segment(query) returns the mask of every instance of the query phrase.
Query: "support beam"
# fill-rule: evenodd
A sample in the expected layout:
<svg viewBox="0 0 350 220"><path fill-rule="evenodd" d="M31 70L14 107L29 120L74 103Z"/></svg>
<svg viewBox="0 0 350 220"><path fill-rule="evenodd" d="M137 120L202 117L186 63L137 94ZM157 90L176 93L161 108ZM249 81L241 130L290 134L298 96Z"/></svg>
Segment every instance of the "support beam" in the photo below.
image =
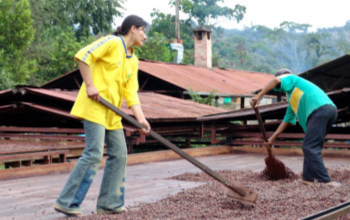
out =
<svg viewBox="0 0 350 220"><path fill-rule="evenodd" d="M216 139L216 132L215 121L212 121L211 124L211 143L213 144L217 142Z"/></svg>

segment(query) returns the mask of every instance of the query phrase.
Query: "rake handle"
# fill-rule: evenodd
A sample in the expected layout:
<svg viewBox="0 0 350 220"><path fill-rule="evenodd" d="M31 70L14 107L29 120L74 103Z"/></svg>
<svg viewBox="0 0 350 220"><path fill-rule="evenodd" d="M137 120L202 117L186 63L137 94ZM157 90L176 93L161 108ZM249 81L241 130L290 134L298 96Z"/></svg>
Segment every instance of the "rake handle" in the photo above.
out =
<svg viewBox="0 0 350 220"><path fill-rule="evenodd" d="M263 138L264 141L267 142L268 142L268 141L266 133L262 120L260 113L257 106L253 107L253 109L254 109L258 122ZM271 148L266 145L265 146L270 157L272 155Z"/></svg>
<svg viewBox="0 0 350 220"><path fill-rule="evenodd" d="M254 108L254 109L258 122L263 138L263 139L266 143L268 140L266 134L265 127L264 129L263 123L261 117L261 116L257 107Z"/></svg>
<svg viewBox="0 0 350 220"><path fill-rule="evenodd" d="M236 187L231 184L225 179L220 175L202 163L180 149L180 148L173 144L169 141L152 130L150 130L149 135L172 150L178 154L183 158L190 162L197 167L230 189L237 193L242 197L246 195L246 192L241 189ZM99 102L103 105L122 117L122 118L126 120L137 128L142 129L146 127L140 123L132 117L125 113L120 109L115 106L100 96L99 98Z"/></svg>

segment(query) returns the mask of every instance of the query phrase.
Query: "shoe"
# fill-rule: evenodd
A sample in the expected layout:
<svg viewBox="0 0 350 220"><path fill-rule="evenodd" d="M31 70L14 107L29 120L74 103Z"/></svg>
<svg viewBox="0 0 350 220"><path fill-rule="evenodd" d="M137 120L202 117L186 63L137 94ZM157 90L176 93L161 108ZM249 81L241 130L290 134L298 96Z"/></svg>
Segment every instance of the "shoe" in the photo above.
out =
<svg viewBox="0 0 350 220"><path fill-rule="evenodd" d="M97 209L97 215L112 214L120 214L128 211L124 206L120 208L119 208L116 210L107 210Z"/></svg>
<svg viewBox="0 0 350 220"><path fill-rule="evenodd" d="M84 215L79 211L69 211L64 208L58 204L56 202L53 206L55 211L62 213L69 217L81 217Z"/></svg>
<svg viewBox="0 0 350 220"><path fill-rule="evenodd" d="M332 187L339 187L343 185L339 182L333 181L324 183L322 183L328 185Z"/></svg>
<svg viewBox="0 0 350 220"><path fill-rule="evenodd" d="M315 183L314 182L303 180L305 179L301 179L298 181L304 185L311 186Z"/></svg>

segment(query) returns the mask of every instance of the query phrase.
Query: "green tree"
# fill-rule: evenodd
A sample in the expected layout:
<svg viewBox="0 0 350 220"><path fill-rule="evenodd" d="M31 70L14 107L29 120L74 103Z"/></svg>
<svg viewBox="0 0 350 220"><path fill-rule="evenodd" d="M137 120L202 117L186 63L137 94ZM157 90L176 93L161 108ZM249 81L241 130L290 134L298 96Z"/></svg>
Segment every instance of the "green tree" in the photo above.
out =
<svg viewBox="0 0 350 220"><path fill-rule="evenodd" d="M220 17L225 17L231 20L232 18L238 22L243 19L246 8L245 6L235 5L235 8L222 7L217 4L225 0L180 0L180 4L181 10L185 13L189 15L190 19L195 19L200 26L204 26L211 27L215 26L215 20ZM175 5L175 0L170 0L170 5Z"/></svg>
<svg viewBox="0 0 350 220"><path fill-rule="evenodd" d="M150 30L148 32L148 38L145 44L142 48L137 50L139 55L143 59L152 59L160 61L169 62L174 62L175 52L169 50L166 45L172 42L175 37L175 16L170 14L164 14L158 10L154 9L150 16L153 18ZM186 64L193 63L193 50L194 46L192 28L194 26L192 20L180 20L181 23L180 28L180 38L182 39L184 48L184 55L182 63ZM158 40L160 42L155 42ZM154 53L157 51L157 54Z"/></svg>
<svg viewBox="0 0 350 220"><path fill-rule="evenodd" d="M138 57L138 58L159 61L168 62L172 62L174 61L175 53L171 51L167 48L168 40L163 36L165 35L155 32L150 36L149 36L143 47L139 48L140 47L135 47L136 51L135 52Z"/></svg>
<svg viewBox="0 0 350 220"><path fill-rule="evenodd" d="M35 60L28 59L25 53L26 50L33 40L34 32L32 25L31 12L28 0L1 0L0 3L0 76L0 88L3 89L10 88L18 84L23 84L36 69L36 64Z"/></svg>
<svg viewBox="0 0 350 220"><path fill-rule="evenodd" d="M49 29L44 30L44 31L40 37L40 41L35 41L34 46L30 48L29 56L37 61L39 67L35 74L31 75L30 79L28 81L29 84L34 85L39 85L45 82L53 79L78 67L77 63L74 59L74 56L77 51L86 45L97 39L91 36L87 39L80 42L77 41L75 37L75 32L70 28L66 28L65 30L61 30L57 29L53 30Z"/></svg>
<svg viewBox="0 0 350 220"><path fill-rule="evenodd" d="M123 9L122 4L125 0L92 0L88 1L82 0L30 0L31 6L33 13L34 26L37 30L41 30L53 27L59 29L63 29L69 26L74 29L78 42L88 38L91 34L98 35L105 35L111 32L112 25L116 16L122 16L120 9Z"/></svg>
<svg viewBox="0 0 350 220"><path fill-rule="evenodd" d="M84 0L65 0L64 3L60 4L60 10L65 11L67 17L72 27L74 27L78 41L80 41L84 38L88 38L92 33L95 35L100 34L105 35L111 32L111 28L114 21L113 21L116 16L122 16L122 13L117 9L123 9L121 4L125 1L123 0L92 0L88 1ZM60 1L62 0L55 0Z"/></svg>
<svg viewBox="0 0 350 220"><path fill-rule="evenodd" d="M31 42L33 38L34 34L34 30L32 24L31 13L28 0L1 0L0 3L0 48L4 48L5 50L9 52L12 50L21 50L27 47Z"/></svg>
<svg viewBox="0 0 350 220"><path fill-rule="evenodd" d="M213 89L207 97L203 97L197 93L199 92L197 91L195 91L191 88L189 88L189 95L194 102L208 105L212 105L215 100L216 95L214 94L218 91ZM217 103L214 103L215 106L217 106Z"/></svg>
<svg viewBox="0 0 350 220"><path fill-rule="evenodd" d="M155 8L151 14L152 19L153 18L151 27L149 31L148 35L151 36L155 33L162 33L166 39L170 42L171 40L175 38L175 16L170 14L165 14L156 9ZM190 19L185 19L187 20L180 20L180 37L183 41L183 45L185 50L188 49L193 49L194 45L193 36L193 29L195 25Z"/></svg>
<svg viewBox="0 0 350 220"><path fill-rule="evenodd" d="M125 0L94 0L90 1L74 0L29 0L31 5L33 24L36 31L35 39L31 46L26 52L26 56L37 61L38 66L38 70L29 76L31 77L26 82L31 85L39 85L47 81L57 77L76 68L77 64L74 60L75 53L81 48L95 40L93 35L97 36L105 35L110 33L114 17L122 15L119 9L122 8L121 4Z"/></svg>

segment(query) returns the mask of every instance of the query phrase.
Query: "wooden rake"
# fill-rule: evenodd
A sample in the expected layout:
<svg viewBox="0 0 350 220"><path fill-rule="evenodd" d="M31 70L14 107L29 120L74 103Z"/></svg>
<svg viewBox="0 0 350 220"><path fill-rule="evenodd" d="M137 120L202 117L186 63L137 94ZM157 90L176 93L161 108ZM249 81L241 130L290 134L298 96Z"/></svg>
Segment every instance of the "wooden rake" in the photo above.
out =
<svg viewBox="0 0 350 220"><path fill-rule="evenodd" d="M268 176L272 179L277 180L287 178L289 175L283 162L277 159L272 153L271 146L269 145L265 145L268 155L265 159L265 162L267 170ZM253 107L254 110L258 121L263 138L264 142L268 142L264 126L262 121L261 116L257 107Z"/></svg>

